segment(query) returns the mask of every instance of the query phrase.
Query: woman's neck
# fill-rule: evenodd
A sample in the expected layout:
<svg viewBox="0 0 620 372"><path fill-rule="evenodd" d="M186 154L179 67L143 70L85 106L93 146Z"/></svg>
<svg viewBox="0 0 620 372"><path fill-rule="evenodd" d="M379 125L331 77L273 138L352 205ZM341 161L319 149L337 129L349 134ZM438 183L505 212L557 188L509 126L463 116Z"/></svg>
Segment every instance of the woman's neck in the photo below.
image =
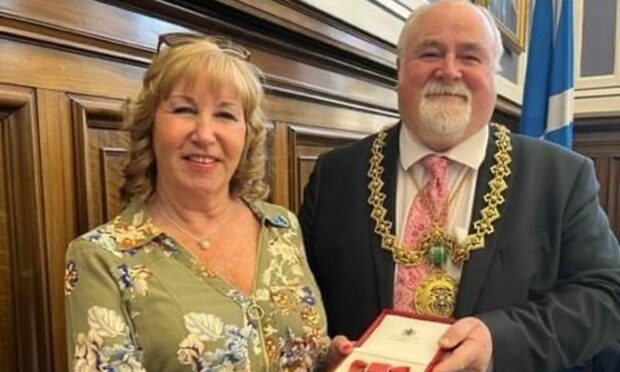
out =
<svg viewBox="0 0 620 372"><path fill-rule="evenodd" d="M157 217L157 213L161 213L177 222L182 224L195 233L200 233L199 227L208 226L227 217L227 216L236 205L239 199L231 196L228 192L223 192L218 195L210 195L207 197L192 197L190 200L182 195L173 195L163 190L157 190L149 204L150 207Z"/></svg>

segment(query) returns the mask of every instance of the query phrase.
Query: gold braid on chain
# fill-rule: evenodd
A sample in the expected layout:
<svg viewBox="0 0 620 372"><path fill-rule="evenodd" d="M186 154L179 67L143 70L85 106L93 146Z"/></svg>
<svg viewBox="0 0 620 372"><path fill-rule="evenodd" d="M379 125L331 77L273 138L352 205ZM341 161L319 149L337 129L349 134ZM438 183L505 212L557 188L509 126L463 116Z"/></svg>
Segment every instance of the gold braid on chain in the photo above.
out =
<svg viewBox="0 0 620 372"><path fill-rule="evenodd" d="M480 219L474 222L474 233L467 236L463 243L454 245L452 255L452 260L455 265L460 265L470 257L470 251L485 247L485 238L494 232L494 222L500 218L499 207L505 202L504 193L508 186L506 179L511 173L510 166L512 148L508 129L501 125L493 123L491 124L496 130L494 134L497 150L494 155L495 163L490 169L492 177L488 184L490 188L489 192L483 196L486 205L480 212ZM407 249L401 245L397 237L392 232L393 222L386 219L387 210L384 205L386 196L383 190L384 183L381 176L385 172L382 163L384 158L383 151L388 131L384 130L378 133L372 145L368 174L370 180L368 186L370 193L368 203L372 207L371 216L375 223L374 232L380 236L382 248L392 252L394 261L405 266L415 266L420 264L426 252L418 249Z"/></svg>

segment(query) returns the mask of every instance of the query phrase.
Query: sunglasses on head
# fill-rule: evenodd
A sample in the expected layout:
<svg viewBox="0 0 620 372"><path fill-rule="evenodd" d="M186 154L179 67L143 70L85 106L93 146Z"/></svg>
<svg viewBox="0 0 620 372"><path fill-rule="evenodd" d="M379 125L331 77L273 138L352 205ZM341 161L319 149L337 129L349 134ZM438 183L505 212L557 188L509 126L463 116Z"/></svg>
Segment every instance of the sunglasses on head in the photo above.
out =
<svg viewBox="0 0 620 372"><path fill-rule="evenodd" d="M157 54L161 51L163 47L173 48L178 46L185 45L198 40L206 40L215 44L225 53L243 60L248 60L251 54L249 50L239 45L233 43L230 39L220 36L208 36L192 33L176 32L174 33L160 34L157 47Z"/></svg>

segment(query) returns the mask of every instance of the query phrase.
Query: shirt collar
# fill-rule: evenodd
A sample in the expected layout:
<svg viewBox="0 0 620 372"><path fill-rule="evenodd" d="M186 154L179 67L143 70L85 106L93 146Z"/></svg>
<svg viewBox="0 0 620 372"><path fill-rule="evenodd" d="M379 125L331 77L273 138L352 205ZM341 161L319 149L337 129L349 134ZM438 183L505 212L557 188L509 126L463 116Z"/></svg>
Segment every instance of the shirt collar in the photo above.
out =
<svg viewBox="0 0 620 372"><path fill-rule="evenodd" d="M426 156L432 154L437 154L464 165L472 169L478 169L483 162L488 142L489 130L488 124L484 126L464 141L445 152L441 153L435 152L424 145L402 122L399 135L399 147L400 163L404 170L408 170L413 165Z"/></svg>
<svg viewBox="0 0 620 372"><path fill-rule="evenodd" d="M154 224L148 208L144 202L135 202L129 204L123 211L110 222L111 226L111 234L116 237L121 250L129 250L138 248L148 243L158 236L162 234L161 230Z"/></svg>
<svg viewBox="0 0 620 372"><path fill-rule="evenodd" d="M135 202L129 204L121 213L111 221L113 234L119 238L120 249L124 251L139 248L145 245L161 235L168 236L155 225L149 210L145 203L141 202ZM261 201L251 201L243 199L260 221L262 226L272 226L278 228L290 228L291 224L290 218L283 213L283 209Z"/></svg>

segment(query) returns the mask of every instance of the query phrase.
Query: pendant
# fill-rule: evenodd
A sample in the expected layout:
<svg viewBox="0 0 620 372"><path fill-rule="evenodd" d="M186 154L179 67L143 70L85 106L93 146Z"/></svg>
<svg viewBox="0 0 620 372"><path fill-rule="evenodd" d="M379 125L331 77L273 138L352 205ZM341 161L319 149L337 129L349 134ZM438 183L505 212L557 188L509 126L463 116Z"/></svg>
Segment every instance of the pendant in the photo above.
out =
<svg viewBox="0 0 620 372"><path fill-rule="evenodd" d="M428 257L431 263L436 267L443 267L448 260L449 252L449 248L444 245L435 245L429 248Z"/></svg>
<svg viewBox="0 0 620 372"><path fill-rule="evenodd" d="M208 239L209 238L205 238L207 237L200 239L197 241L199 245L202 250L207 250L209 249L211 244Z"/></svg>
<svg viewBox="0 0 620 372"><path fill-rule="evenodd" d="M417 313L423 315L427 315L443 317L451 317L454 312L457 294L457 283L455 279L448 275L442 272L437 272L431 274L419 283L415 292L415 308Z"/></svg>
<svg viewBox="0 0 620 372"><path fill-rule="evenodd" d="M443 268L448 259L449 255L453 253L456 246L456 242L452 237L445 233L442 229L434 227L430 232L425 235L419 244L419 250L422 254L427 256L432 265L437 268Z"/></svg>

